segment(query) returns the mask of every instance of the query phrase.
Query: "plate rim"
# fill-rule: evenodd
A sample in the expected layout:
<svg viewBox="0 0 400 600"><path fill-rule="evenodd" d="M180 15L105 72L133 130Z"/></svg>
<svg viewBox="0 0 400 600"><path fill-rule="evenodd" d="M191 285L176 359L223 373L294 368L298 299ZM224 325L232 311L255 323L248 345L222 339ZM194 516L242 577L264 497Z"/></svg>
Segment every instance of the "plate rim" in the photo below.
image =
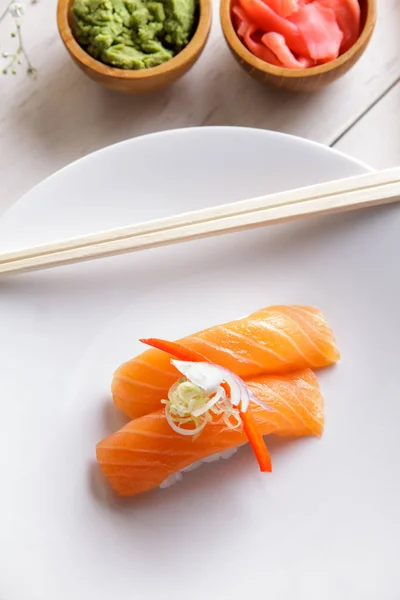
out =
<svg viewBox="0 0 400 600"><path fill-rule="evenodd" d="M77 164L91 160L95 157L104 153L110 152L115 148L139 142L144 138L153 138L180 135L184 135L201 131L203 135L204 132L247 131L259 134L264 134L273 138L286 139L293 139L310 146L346 159L367 172L372 172L376 170L368 164L337 149L319 142L300 136L288 133L260 128L241 126L218 126L199 126L176 128L142 134L104 146L70 162L41 180L33 186L7 208L0 216L0 222L7 214L7 216L29 197L30 194L37 191L40 187L46 185L48 181L52 180L72 168Z"/></svg>

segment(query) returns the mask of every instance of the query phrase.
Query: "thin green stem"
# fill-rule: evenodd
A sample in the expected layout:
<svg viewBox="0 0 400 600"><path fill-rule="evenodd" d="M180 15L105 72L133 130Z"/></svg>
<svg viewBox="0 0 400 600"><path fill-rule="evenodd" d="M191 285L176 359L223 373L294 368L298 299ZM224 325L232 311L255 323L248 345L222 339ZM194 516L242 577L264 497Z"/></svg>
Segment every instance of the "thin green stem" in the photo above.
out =
<svg viewBox="0 0 400 600"><path fill-rule="evenodd" d="M8 13L9 10L14 1L15 0L10 0L10 1L5 10L0 16L0 22L5 18Z"/></svg>
<svg viewBox="0 0 400 600"><path fill-rule="evenodd" d="M18 9L14 12L11 12L16 28L15 32L11 32L11 37L17 38L18 48L12 53L3 52L3 57L6 58L10 55L10 60L6 66L1 70L5 75L11 70L12 75L16 73L17 64L18 65L22 64L21 58L24 58L27 66L27 73L31 78L35 78L37 73L30 60L27 52L24 46L21 28L21 22L19 18L20 16ZM0 16L0 22L10 10L11 7L15 4L16 0L10 0L5 12Z"/></svg>
<svg viewBox="0 0 400 600"><path fill-rule="evenodd" d="M21 29L20 24L17 24L17 37L19 44L18 51L17 49L16 55L20 54L21 53L21 51L24 56L27 63L28 69L32 69L33 68L28 55L24 47L21 33Z"/></svg>

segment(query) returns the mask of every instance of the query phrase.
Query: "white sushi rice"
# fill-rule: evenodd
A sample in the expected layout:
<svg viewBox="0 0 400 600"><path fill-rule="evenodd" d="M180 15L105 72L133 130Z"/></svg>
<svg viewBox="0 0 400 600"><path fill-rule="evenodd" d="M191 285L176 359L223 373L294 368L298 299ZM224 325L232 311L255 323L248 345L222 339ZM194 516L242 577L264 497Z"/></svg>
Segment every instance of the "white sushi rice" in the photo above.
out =
<svg viewBox="0 0 400 600"><path fill-rule="evenodd" d="M191 471L199 467L204 464L213 462L222 459L226 460L232 457L236 453L238 448L231 448L219 453L216 453L210 456L198 461L196 461L179 471L170 475L161 483L159 487L163 489L167 488L183 479L183 473Z"/></svg>

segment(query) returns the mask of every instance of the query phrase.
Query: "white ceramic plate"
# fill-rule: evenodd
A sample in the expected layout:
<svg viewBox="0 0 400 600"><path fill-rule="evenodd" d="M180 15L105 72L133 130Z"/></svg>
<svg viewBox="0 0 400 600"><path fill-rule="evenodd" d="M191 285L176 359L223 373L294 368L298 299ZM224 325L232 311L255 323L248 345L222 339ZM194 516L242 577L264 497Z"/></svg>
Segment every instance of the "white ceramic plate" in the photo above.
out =
<svg viewBox="0 0 400 600"><path fill-rule="evenodd" d="M392 208L307 221L19 277L0 282L1 359L0 364L0 600L104 600L124 598L190 600L259 598L309 600L394 600L399 598L400 491L398 370L400 209ZM139 351L138 337L156 335L170 339L274 303L314 304L324 310L336 334L343 358L337 368L321 373L320 380L326 400L326 431L322 440L270 441L275 473L267 475L259 473L249 448L243 448L231 459L187 474L179 485L126 501L117 500L109 491L94 462L96 442L125 422L112 404L108 388L114 368ZM208 128L161 133L126 142L93 154L65 169L33 190L0 221L1 250L126 224L365 171L364 166L347 157L307 141L257 130Z"/></svg>

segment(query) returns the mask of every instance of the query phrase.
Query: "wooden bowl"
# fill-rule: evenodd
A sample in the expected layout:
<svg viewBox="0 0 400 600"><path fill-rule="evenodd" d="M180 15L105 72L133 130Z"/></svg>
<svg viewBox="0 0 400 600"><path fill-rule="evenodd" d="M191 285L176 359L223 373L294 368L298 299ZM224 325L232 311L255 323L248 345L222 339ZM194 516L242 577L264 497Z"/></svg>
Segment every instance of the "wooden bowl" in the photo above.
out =
<svg viewBox="0 0 400 600"><path fill-rule="evenodd" d="M361 33L356 43L347 51L336 59L325 64L310 68L298 70L274 66L254 56L242 43L235 32L231 18L231 10L232 0L221 0L220 9L220 17L224 36L234 56L241 66L252 76L263 83L270 84L276 87L292 91L303 91L307 92L316 90L334 81L346 73L358 60L366 48L373 32L376 21L376 0L360 0L361 12Z"/></svg>
<svg viewBox="0 0 400 600"><path fill-rule="evenodd" d="M69 53L76 64L81 68L84 73L97 82L108 88L127 93L139 93L155 91L167 87L187 72L197 60L205 47L211 27L212 0L199 0L199 13L197 29L189 43L182 51L173 58L165 63L156 67L140 70L126 70L107 66L88 55L75 39L72 30L73 18L71 10L74 0L58 0L57 13L57 22L60 35Z"/></svg>

